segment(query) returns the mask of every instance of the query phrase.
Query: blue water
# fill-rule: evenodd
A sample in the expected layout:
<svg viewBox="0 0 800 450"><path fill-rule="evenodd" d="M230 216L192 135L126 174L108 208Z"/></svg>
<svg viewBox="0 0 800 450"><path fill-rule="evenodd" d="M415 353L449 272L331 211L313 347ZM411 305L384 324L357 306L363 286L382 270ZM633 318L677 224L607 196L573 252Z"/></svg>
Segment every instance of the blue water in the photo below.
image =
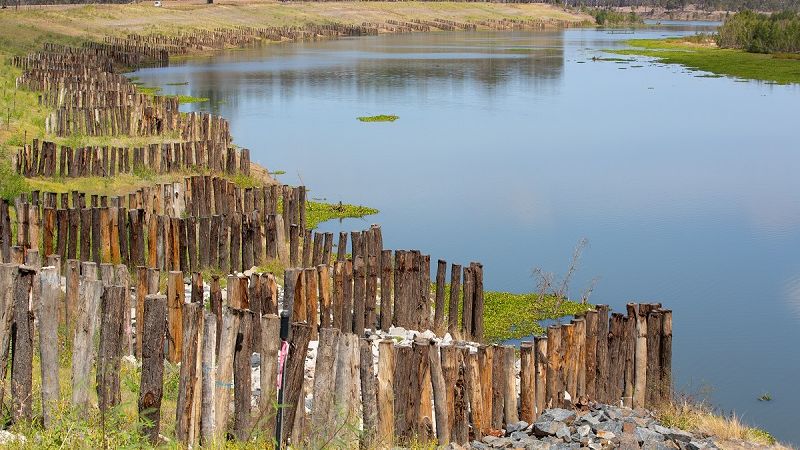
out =
<svg viewBox="0 0 800 450"><path fill-rule="evenodd" d="M800 398L794 379L800 371L800 355L794 344L800 341L800 158L796 136L800 87L717 78L643 58L619 62L593 59L615 56L602 52L634 37L662 37L711 30L703 23L672 25L622 34L592 29L529 33L439 33L373 37L304 44L275 45L259 50L236 51L167 68L136 72L145 84L163 86L164 91L211 98L208 103L186 106L187 110L211 111L229 118L237 144L252 149L252 159L273 170L286 170L281 181L308 185L311 197L376 206L381 212L378 216L323 225L324 230L356 230L379 221L387 248L418 248L452 262L482 261L488 290L534 291L533 266L564 275L575 243L583 236L589 240L569 293L578 297L592 279L599 278L590 300L622 311L627 301L659 301L674 311L674 366L677 388L691 393L712 389L708 399L725 411L735 410L745 421L764 427L783 440L800 444L795 410ZM392 113L401 117L396 123L360 123L356 116ZM766 391L774 401L756 401ZM188 86L165 85L188 80Z"/></svg>

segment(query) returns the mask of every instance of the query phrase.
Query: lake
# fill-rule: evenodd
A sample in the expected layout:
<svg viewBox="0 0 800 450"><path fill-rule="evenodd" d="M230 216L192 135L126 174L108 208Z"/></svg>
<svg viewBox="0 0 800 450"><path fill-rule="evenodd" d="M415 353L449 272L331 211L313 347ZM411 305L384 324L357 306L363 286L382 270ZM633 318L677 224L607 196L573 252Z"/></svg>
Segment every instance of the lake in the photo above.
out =
<svg viewBox="0 0 800 450"><path fill-rule="evenodd" d="M714 29L701 23L667 24L629 34L590 29L538 32L435 33L369 37L233 51L164 68L141 70L134 74L147 85L163 87L163 93L209 97L210 102L183 106L185 111L210 111L228 118L237 144L251 149L252 160L287 174L278 177L285 183L308 185L311 198L362 204L380 209L377 217L324 224L324 231L357 230L381 222L386 248L417 248L450 262L482 261L487 290L535 291L534 267L564 275L573 249L581 237L589 240L569 292L577 298L594 278L598 279L590 300L622 311L627 301L659 301L674 311L674 374L678 391L707 394L711 403L775 434L779 439L800 444L795 410L800 398L795 379L800 370L800 353L792 346L800 341L800 158L797 136L800 87L708 77L681 67L658 64L644 58L616 62L602 50L623 46L624 39L671 36ZM395 123L360 123L356 116L398 114ZM773 401L757 401L766 392Z"/></svg>

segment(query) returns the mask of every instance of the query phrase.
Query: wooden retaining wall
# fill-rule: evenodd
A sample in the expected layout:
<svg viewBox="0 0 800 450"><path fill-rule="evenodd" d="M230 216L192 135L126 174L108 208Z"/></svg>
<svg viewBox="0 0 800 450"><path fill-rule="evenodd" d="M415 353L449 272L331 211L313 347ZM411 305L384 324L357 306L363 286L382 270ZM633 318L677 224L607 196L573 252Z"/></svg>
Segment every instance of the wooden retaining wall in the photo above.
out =
<svg viewBox="0 0 800 450"><path fill-rule="evenodd" d="M73 394L71 402L81 416L89 412L87 377L95 364L99 409L106 410L120 403L120 370L122 355L135 354L141 361L139 412L148 419L142 432L157 442L162 414L176 414L176 439L188 445L208 443L221 435L247 441L255 431L289 445L315 447L331 441L342 447L389 448L393 445L436 438L439 444L463 444L523 419L531 424L546 407L572 407L594 401L637 407L653 407L671 399L672 314L657 304L627 304L627 314L611 313L604 304L568 322L549 326L546 335L520 345L518 359L513 346L472 344L459 340L444 344L421 337L400 345L394 339L374 340L362 328L338 327L333 303L301 303L337 285L325 266L287 271L284 280L290 324L288 354L278 359L281 346L276 279L270 274L228 275L226 299L221 299L217 277L212 282L209 311L203 308L202 275L192 274L191 295L185 295L181 272L170 272L166 292L158 293L158 270L137 267L135 296L130 295L131 275L125 266L68 260L66 304L61 303L59 266L43 266L36 250L25 255L25 264L0 264L0 310L11 312L0 320L0 364L10 358L12 421L31 420L34 402L41 402L45 425L52 419L59 396L58 380L46 375L58 372L60 344L50 328L60 325L71 329ZM181 363L177 408L171 412L162 408L164 360ZM251 407L251 353L260 353L260 397L255 408ZM33 352L39 351L43 375L41 392L32 391ZM304 368L310 341L317 341L315 371L309 379ZM361 309L354 303L351 313L355 324ZM135 308L135 327L125 312ZM32 335L41 335L36 349ZM99 346L95 345L94 334L100 333ZM284 406L275 410L279 397Z"/></svg>

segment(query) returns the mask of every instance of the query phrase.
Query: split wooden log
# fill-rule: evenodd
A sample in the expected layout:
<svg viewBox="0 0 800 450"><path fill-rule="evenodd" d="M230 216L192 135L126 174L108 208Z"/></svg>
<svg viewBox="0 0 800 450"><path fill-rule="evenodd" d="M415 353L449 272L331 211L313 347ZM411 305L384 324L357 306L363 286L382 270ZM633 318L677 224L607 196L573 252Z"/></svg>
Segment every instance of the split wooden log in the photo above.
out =
<svg viewBox="0 0 800 450"><path fill-rule="evenodd" d="M359 436L358 436L362 421L361 410L360 353L360 343L358 335L348 332L340 335L338 349L334 400L336 429L338 433L338 440L346 447L352 448L358 446Z"/></svg>
<svg viewBox="0 0 800 450"><path fill-rule="evenodd" d="M645 404L645 408L653 408L657 406L660 400L660 381L659 379L661 371L660 363L661 343L661 326L662 320L659 310L649 311L647 318L647 374Z"/></svg>
<svg viewBox="0 0 800 450"><path fill-rule="evenodd" d="M120 384L120 370L122 351L122 342L125 288L121 286L107 286L101 301L100 341L98 351L97 374L97 383L98 405L102 413L106 412L120 403L121 399ZM104 420L104 414L101 415L101 420Z"/></svg>
<svg viewBox="0 0 800 450"><path fill-rule="evenodd" d="M234 391L234 381L233 377L234 367L234 355L239 327L242 313L238 310L224 306L222 314L221 338L218 349L217 364L217 370L215 420L216 439L226 438L230 413L230 405Z"/></svg>
<svg viewBox="0 0 800 450"><path fill-rule="evenodd" d="M311 328L307 323L293 322L291 327L288 359L285 366L284 377L284 407L282 416L281 445L285 445L291 436L299 408L305 408L301 400L301 393L303 389L304 375L304 365L311 334Z"/></svg>
<svg viewBox="0 0 800 450"><path fill-rule="evenodd" d="M546 408L547 400L547 384L548 344L547 337L536 336L534 339L535 363L535 403L536 407L535 412L535 417L540 416Z"/></svg>
<svg viewBox="0 0 800 450"><path fill-rule="evenodd" d="M30 301L38 302L39 298L31 298L32 285L34 281L35 269L27 266L19 266L17 279L14 288L14 302L13 309L14 325L12 337L12 364L11 379L12 411L12 421L16 423L25 420L30 420L32 412L32 371L33 349L33 316L29 307Z"/></svg>
<svg viewBox="0 0 800 450"><path fill-rule="evenodd" d="M433 390L436 431L437 442L442 445L448 444L451 439L450 421L448 416L447 401L447 385L443 373L441 357L440 357L438 344L432 341L429 347L429 355L432 386Z"/></svg>
<svg viewBox="0 0 800 450"><path fill-rule="evenodd" d="M377 418L377 390L372 351L372 345L368 339L360 338L360 361L359 368L360 372L362 415L363 420L361 442L361 448L369 449L374 448L376 436Z"/></svg>
<svg viewBox="0 0 800 450"><path fill-rule="evenodd" d="M381 264L380 271L381 276L380 283L380 330L390 330L392 323L392 313L393 309L392 290L392 250L383 250L381 255L380 264Z"/></svg>
<svg viewBox="0 0 800 450"><path fill-rule="evenodd" d="M160 440L159 436L161 413L161 404L163 393L164 347L166 329L167 299L165 295L151 294L144 297L143 309L136 319L143 323L141 355L142 367L138 407L139 415L144 423L142 432L148 437L151 444L156 445Z"/></svg>
<svg viewBox="0 0 800 450"><path fill-rule="evenodd" d="M660 396L659 401L664 405L672 400L672 310L661 310L661 328L659 360L660 372L659 380L660 382Z"/></svg>
<svg viewBox="0 0 800 450"><path fill-rule="evenodd" d="M535 410L535 356L532 342L521 342L520 349L520 419L529 423L533 423L536 415Z"/></svg>
<svg viewBox="0 0 800 450"><path fill-rule="evenodd" d="M244 309L242 316L236 341L234 357L234 436L241 441L248 441L251 430L251 367L252 349L251 351L253 312Z"/></svg>
<svg viewBox="0 0 800 450"><path fill-rule="evenodd" d="M45 428L53 425L53 410L60 397L59 381L58 320L58 304L61 292L60 283L60 277L57 268L50 266L42 268L41 277L41 304L39 310L39 333L42 403L43 421Z"/></svg>
<svg viewBox="0 0 800 450"><path fill-rule="evenodd" d="M168 315L167 319L168 323L167 333L168 341L168 352L167 359L171 362L175 364L181 361L182 356L183 334L183 321L182 317L185 304L185 288L183 282L183 274L179 271L170 271L168 277L167 293L168 301Z"/></svg>
<svg viewBox="0 0 800 450"><path fill-rule="evenodd" d="M281 345L280 332L280 318L274 314L261 315L261 330L262 334L261 345L259 352L261 357L260 376L261 395L259 399L259 409L261 417L260 428L268 439L276 439L276 422L278 411L277 385L278 373L278 356Z"/></svg>
<svg viewBox="0 0 800 450"><path fill-rule="evenodd" d="M482 345L478 347L478 362L480 369L480 376L483 410L483 421L477 426L481 435L486 435L491 431L494 411L493 382L494 348L493 346Z"/></svg>
<svg viewBox="0 0 800 450"><path fill-rule="evenodd" d="M608 305L596 305L597 317L597 333L598 337L597 341L596 386L596 392L597 400L602 403L609 403L609 380L608 376L609 372L608 343L609 326Z"/></svg>
<svg viewBox="0 0 800 450"><path fill-rule="evenodd" d="M437 262L436 287L434 307L434 322L433 331L438 335L444 334L446 328L444 324L445 300L445 291L446 273L447 265L446 261L440 259Z"/></svg>
<svg viewBox="0 0 800 450"><path fill-rule="evenodd" d="M376 438L376 445L380 448L391 448L393 444L395 435L394 431L395 423L394 413L395 409L394 404L395 397L394 392L395 354L394 342L391 340L383 340L379 342L377 403L378 405L378 420Z"/></svg>
<svg viewBox="0 0 800 450"><path fill-rule="evenodd" d="M634 408L643 408L645 404L647 369L647 319L645 315L639 314L637 310L635 313L636 326L635 330L636 334L635 338L634 363L635 367L634 372L634 382L633 401L632 403Z"/></svg>
<svg viewBox="0 0 800 450"><path fill-rule="evenodd" d="M9 353L13 330L12 327L14 316L15 294L19 269L17 265L8 263L0 265L0 367L7 367L9 359ZM5 389L5 375L4 373L0 383L0 405L4 401Z"/></svg>
<svg viewBox="0 0 800 450"><path fill-rule="evenodd" d="M483 395L481 379L479 359L477 353L466 352L466 358L465 362L467 377L467 397L469 401L469 408L473 425L472 430L476 439L482 438L481 429L485 422L485 411L483 401Z"/></svg>
<svg viewBox="0 0 800 450"><path fill-rule="evenodd" d="M450 293L448 313L448 325L447 329L451 336L456 336L459 330L458 315L461 287L460 285L462 273L461 266L457 264L451 264L451 274Z"/></svg>
<svg viewBox="0 0 800 450"><path fill-rule="evenodd" d="M597 342L598 338L597 333L598 325L597 323L598 315L596 310L588 310L584 317L586 322L585 345L585 373L586 397L590 400L597 401Z"/></svg>
<svg viewBox="0 0 800 450"><path fill-rule="evenodd" d="M201 379L201 406L200 429L200 445L208 445L213 442L215 431L216 406L215 397L217 375L216 356L216 346L217 318L215 314L209 311L203 311L203 319L201 369L200 375Z"/></svg>
<svg viewBox="0 0 800 450"><path fill-rule="evenodd" d="M326 264L321 264L316 267L319 290L320 318L319 324L320 328L327 328L332 326L332 317L333 311L331 301L330 287L331 283L331 278L329 272L329 266Z"/></svg>
<svg viewBox="0 0 800 450"><path fill-rule="evenodd" d="M193 446L197 444L200 430L200 418L198 414L202 398L201 373L197 368L201 361L200 357L203 347L202 339L203 333L203 308L202 303L188 303L183 306L181 317L182 323L182 339L180 359L180 373L176 411L176 425L175 434L178 441L187 446Z"/></svg>
<svg viewBox="0 0 800 450"><path fill-rule="evenodd" d="M546 397L545 408L559 407L563 398L563 391L564 387L563 380L563 369L561 344L562 330L561 326L557 325L550 325L547 330L547 358L546 381Z"/></svg>
<svg viewBox="0 0 800 450"><path fill-rule="evenodd" d="M313 388L314 396L311 414L311 429L312 433L311 440L312 445L321 445L330 440L332 432L336 429L335 425L336 405L334 405L334 398L336 375L338 348L340 337L340 331L335 328L320 328L320 338L317 353Z"/></svg>

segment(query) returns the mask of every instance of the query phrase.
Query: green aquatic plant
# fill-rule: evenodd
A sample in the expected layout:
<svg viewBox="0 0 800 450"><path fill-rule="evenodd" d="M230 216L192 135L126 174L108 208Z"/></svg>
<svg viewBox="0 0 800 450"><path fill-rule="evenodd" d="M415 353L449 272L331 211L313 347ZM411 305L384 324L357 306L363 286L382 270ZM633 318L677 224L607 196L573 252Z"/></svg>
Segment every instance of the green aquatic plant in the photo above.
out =
<svg viewBox="0 0 800 450"><path fill-rule="evenodd" d="M399 116L393 115L376 115L374 116L366 116L358 117L357 119L362 122L393 122L400 118Z"/></svg>

